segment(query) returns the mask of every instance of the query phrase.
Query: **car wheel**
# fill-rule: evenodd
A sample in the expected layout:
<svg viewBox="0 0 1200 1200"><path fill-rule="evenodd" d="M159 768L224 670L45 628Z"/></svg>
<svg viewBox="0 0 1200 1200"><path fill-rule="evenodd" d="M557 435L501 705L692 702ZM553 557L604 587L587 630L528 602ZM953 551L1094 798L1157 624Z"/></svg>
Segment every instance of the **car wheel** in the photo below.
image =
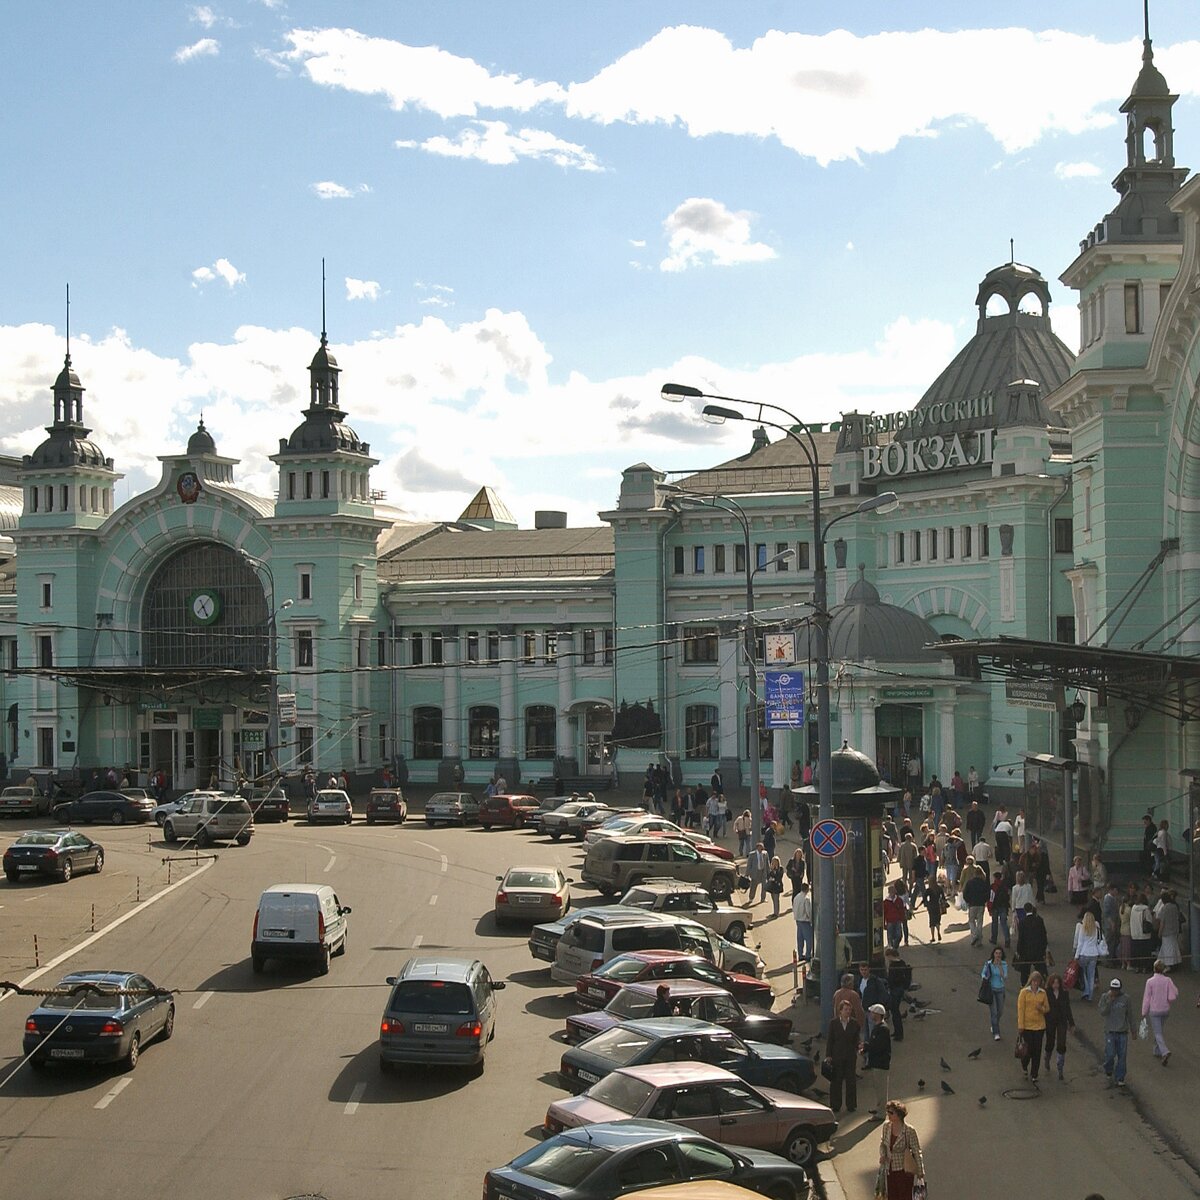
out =
<svg viewBox="0 0 1200 1200"><path fill-rule="evenodd" d="M167 843L172 845L176 844L179 840L172 822L166 821L164 825L164 839Z"/></svg>
<svg viewBox="0 0 1200 1200"><path fill-rule="evenodd" d="M559 842L562 836L561 832L556 831L550 834L551 840L555 842Z"/></svg>
<svg viewBox="0 0 1200 1200"><path fill-rule="evenodd" d="M175 1018L175 1008L174 1004L169 1004L167 1014L164 1024L160 1033L160 1039L163 1041L169 1040L173 1034Z"/></svg>
<svg viewBox="0 0 1200 1200"><path fill-rule="evenodd" d="M347 948L347 935L344 934L338 948L334 953L339 957L345 955Z"/></svg>
<svg viewBox="0 0 1200 1200"><path fill-rule="evenodd" d="M18 881L20 877L18 871L6 871L5 874L9 882L14 883Z"/></svg>
<svg viewBox="0 0 1200 1200"><path fill-rule="evenodd" d="M251 955L252 972L256 974L262 974L265 967L265 957L258 955Z"/></svg>
<svg viewBox="0 0 1200 1200"><path fill-rule="evenodd" d="M164 826L166 821L166 815L161 813L155 816L155 820L157 824L160 828Z"/></svg>
<svg viewBox="0 0 1200 1200"><path fill-rule="evenodd" d="M331 953L328 947L325 947L318 962L318 974L325 975L330 972Z"/></svg>
<svg viewBox="0 0 1200 1200"><path fill-rule="evenodd" d="M102 872L104 865L104 854L103 850L98 848L96 855L94 867L94 873L98 873Z"/></svg>
<svg viewBox="0 0 1200 1200"><path fill-rule="evenodd" d="M124 813L119 809L113 809L110 814L110 823L116 826L123 824L125 819Z"/></svg>
<svg viewBox="0 0 1200 1200"><path fill-rule="evenodd" d="M202 848L206 848L212 844L212 838L207 826L202 826L198 831L196 837L197 845Z"/></svg>
<svg viewBox="0 0 1200 1200"><path fill-rule="evenodd" d="M725 933L726 938L731 941L738 944L744 944L746 931L745 925L740 922L736 921L728 927Z"/></svg>
<svg viewBox="0 0 1200 1200"><path fill-rule="evenodd" d="M800 1082L798 1077L793 1074L786 1074L779 1077L772 1086L779 1090L795 1094L800 1094Z"/></svg>
<svg viewBox="0 0 1200 1200"><path fill-rule="evenodd" d="M353 814L348 814L345 819L345 824L350 826L353 822Z"/></svg>
<svg viewBox="0 0 1200 1200"><path fill-rule="evenodd" d="M239 846L244 846L248 845L251 839L249 835L244 834L237 837L236 841Z"/></svg>
<svg viewBox="0 0 1200 1200"><path fill-rule="evenodd" d="M711 893L714 899L720 901L727 901L732 896L734 881L730 876L723 874L714 878L711 887Z"/></svg>
<svg viewBox="0 0 1200 1200"><path fill-rule="evenodd" d="M140 1033L134 1032L129 1049L125 1057L126 1069L131 1071L135 1069L140 1057Z"/></svg>
<svg viewBox="0 0 1200 1200"><path fill-rule="evenodd" d="M70 881L73 875L73 865L70 858L66 858L63 863L61 870L61 876L62 882L66 883Z"/></svg>
<svg viewBox="0 0 1200 1200"><path fill-rule="evenodd" d="M805 1128L800 1128L793 1131L784 1143L783 1155L795 1164L807 1168L813 1161L817 1152L817 1143L815 1135L812 1130Z"/></svg>

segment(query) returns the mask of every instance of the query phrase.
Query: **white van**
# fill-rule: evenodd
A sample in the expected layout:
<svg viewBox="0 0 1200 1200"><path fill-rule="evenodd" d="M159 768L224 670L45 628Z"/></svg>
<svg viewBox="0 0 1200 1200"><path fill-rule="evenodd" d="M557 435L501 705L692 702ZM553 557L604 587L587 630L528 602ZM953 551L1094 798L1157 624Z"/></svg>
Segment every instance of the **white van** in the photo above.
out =
<svg viewBox="0 0 1200 1200"><path fill-rule="evenodd" d="M261 974L268 959L309 961L316 964L320 974L329 972L331 956L346 953L347 916L353 910L342 905L331 886L313 884L277 884L262 893L254 919L251 952L252 969Z"/></svg>

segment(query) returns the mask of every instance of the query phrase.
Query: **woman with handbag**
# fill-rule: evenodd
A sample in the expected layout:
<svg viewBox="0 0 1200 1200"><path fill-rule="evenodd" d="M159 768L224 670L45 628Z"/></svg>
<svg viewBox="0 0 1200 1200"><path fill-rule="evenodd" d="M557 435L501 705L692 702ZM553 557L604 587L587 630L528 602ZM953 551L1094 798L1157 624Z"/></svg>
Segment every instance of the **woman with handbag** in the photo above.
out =
<svg viewBox="0 0 1200 1200"><path fill-rule="evenodd" d="M1004 948L998 946L993 949L990 959L983 966L981 973L981 983L978 999L984 1003L986 987L986 1001L989 1005L992 1036L995 1041L1001 1040L1000 1024L1005 1002L1008 967Z"/></svg>
<svg viewBox="0 0 1200 1200"><path fill-rule="evenodd" d="M1037 1087L1049 1004L1046 992L1042 987L1042 974L1035 970L1030 973L1028 984L1020 991L1018 998L1018 1038L1023 1040L1028 1052L1022 1059L1023 1072Z"/></svg>
<svg viewBox="0 0 1200 1200"><path fill-rule="evenodd" d="M1094 988L1097 963L1104 952L1104 945L1101 931L1095 917L1091 911L1086 911L1076 926L1073 945L1073 955L1078 960L1081 976L1082 1001L1090 1002Z"/></svg>
<svg viewBox="0 0 1200 1200"><path fill-rule="evenodd" d="M779 856L773 856L770 862L765 883L765 890L770 897L773 907L772 917L778 917L780 913L780 898L784 889L784 869Z"/></svg>
<svg viewBox="0 0 1200 1200"><path fill-rule="evenodd" d="M926 1195L925 1172L922 1153L917 1132L907 1121L908 1109L903 1102L892 1100L886 1104L886 1119L882 1131L879 1160L880 1164L880 1182L884 1183L886 1190L881 1193L877 1187L876 1194L889 1200L922 1200Z"/></svg>
<svg viewBox="0 0 1200 1200"><path fill-rule="evenodd" d="M1049 1069L1052 1052L1057 1052L1057 1074L1060 1082L1064 1082L1064 1071L1067 1031L1075 1029L1071 1008L1069 990L1064 987L1062 978L1057 974L1050 974L1046 986L1046 994L1049 1007L1046 1016L1045 1053L1045 1067Z"/></svg>

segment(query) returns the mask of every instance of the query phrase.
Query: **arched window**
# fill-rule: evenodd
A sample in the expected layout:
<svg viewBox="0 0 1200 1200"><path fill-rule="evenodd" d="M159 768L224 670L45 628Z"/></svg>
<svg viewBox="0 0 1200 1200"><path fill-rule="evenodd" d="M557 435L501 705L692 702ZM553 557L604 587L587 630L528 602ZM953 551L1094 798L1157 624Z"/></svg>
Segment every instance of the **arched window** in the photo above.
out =
<svg viewBox="0 0 1200 1200"><path fill-rule="evenodd" d="M709 759L717 757L718 735L718 709L710 705L689 705L685 710L685 757L689 759Z"/></svg>
<svg viewBox="0 0 1200 1200"><path fill-rule="evenodd" d="M473 706L468 711L468 757L472 759L498 759L499 715L496 706Z"/></svg>
<svg viewBox="0 0 1200 1200"><path fill-rule="evenodd" d="M413 710L412 758L426 760L443 758L443 722L441 709L433 706L421 706Z"/></svg>
<svg viewBox="0 0 1200 1200"><path fill-rule="evenodd" d="M552 705L531 705L525 709L525 757L529 759L553 759L556 751L556 711Z"/></svg>

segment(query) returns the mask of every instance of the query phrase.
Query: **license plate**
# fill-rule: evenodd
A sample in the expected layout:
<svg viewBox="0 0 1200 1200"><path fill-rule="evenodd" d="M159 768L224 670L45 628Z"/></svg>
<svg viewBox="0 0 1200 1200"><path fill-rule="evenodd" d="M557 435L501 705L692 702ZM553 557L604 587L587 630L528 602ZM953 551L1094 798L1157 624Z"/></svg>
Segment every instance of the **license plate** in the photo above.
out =
<svg viewBox="0 0 1200 1200"><path fill-rule="evenodd" d="M445 1027L437 1024L421 1023L416 1023L413 1027L415 1032L422 1033L441 1033L445 1032Z"/></svg>
<svg viewBox="0 0 1200 1200"><path fill-rule="evenodd" d="M82 1059L85 1052L81 1049L50 1049L50 1057L54 1058L73 1059Z"/></svg>
<svg viewBox="0 0 1200 1200"><path fill-rule="evenodd" d="M263 931L264 938L288 938L292 931L284 929L268 929Z"/></svg>
<svg viewBox="0 0 1200 1200"><path fill-rule="evenodd" d="M600 1077L596 1075L581 1069L577 1073L577 1077L581 1080L590 1083L598 1083Z"/></svg>
<svg viewBox="0 0 1200 1200"><path fill-rule="evenodd" d="M587 994L591 997L601 999L605 997L605 992L600 987L587 987Z"/></svg>
<svg viewBox="0 0 1200 1200"><path fill-rule="evenodd" d="M535 896L517 896L518 903L525 904L537 904L541 902L541 897Z"/></svg>
<svg viewBox="0 0 1200 1200"><path fill-rule="evenodd" d="M40 868L35 864L21 864L17 867L19 871L36 871Z"/></svg>

